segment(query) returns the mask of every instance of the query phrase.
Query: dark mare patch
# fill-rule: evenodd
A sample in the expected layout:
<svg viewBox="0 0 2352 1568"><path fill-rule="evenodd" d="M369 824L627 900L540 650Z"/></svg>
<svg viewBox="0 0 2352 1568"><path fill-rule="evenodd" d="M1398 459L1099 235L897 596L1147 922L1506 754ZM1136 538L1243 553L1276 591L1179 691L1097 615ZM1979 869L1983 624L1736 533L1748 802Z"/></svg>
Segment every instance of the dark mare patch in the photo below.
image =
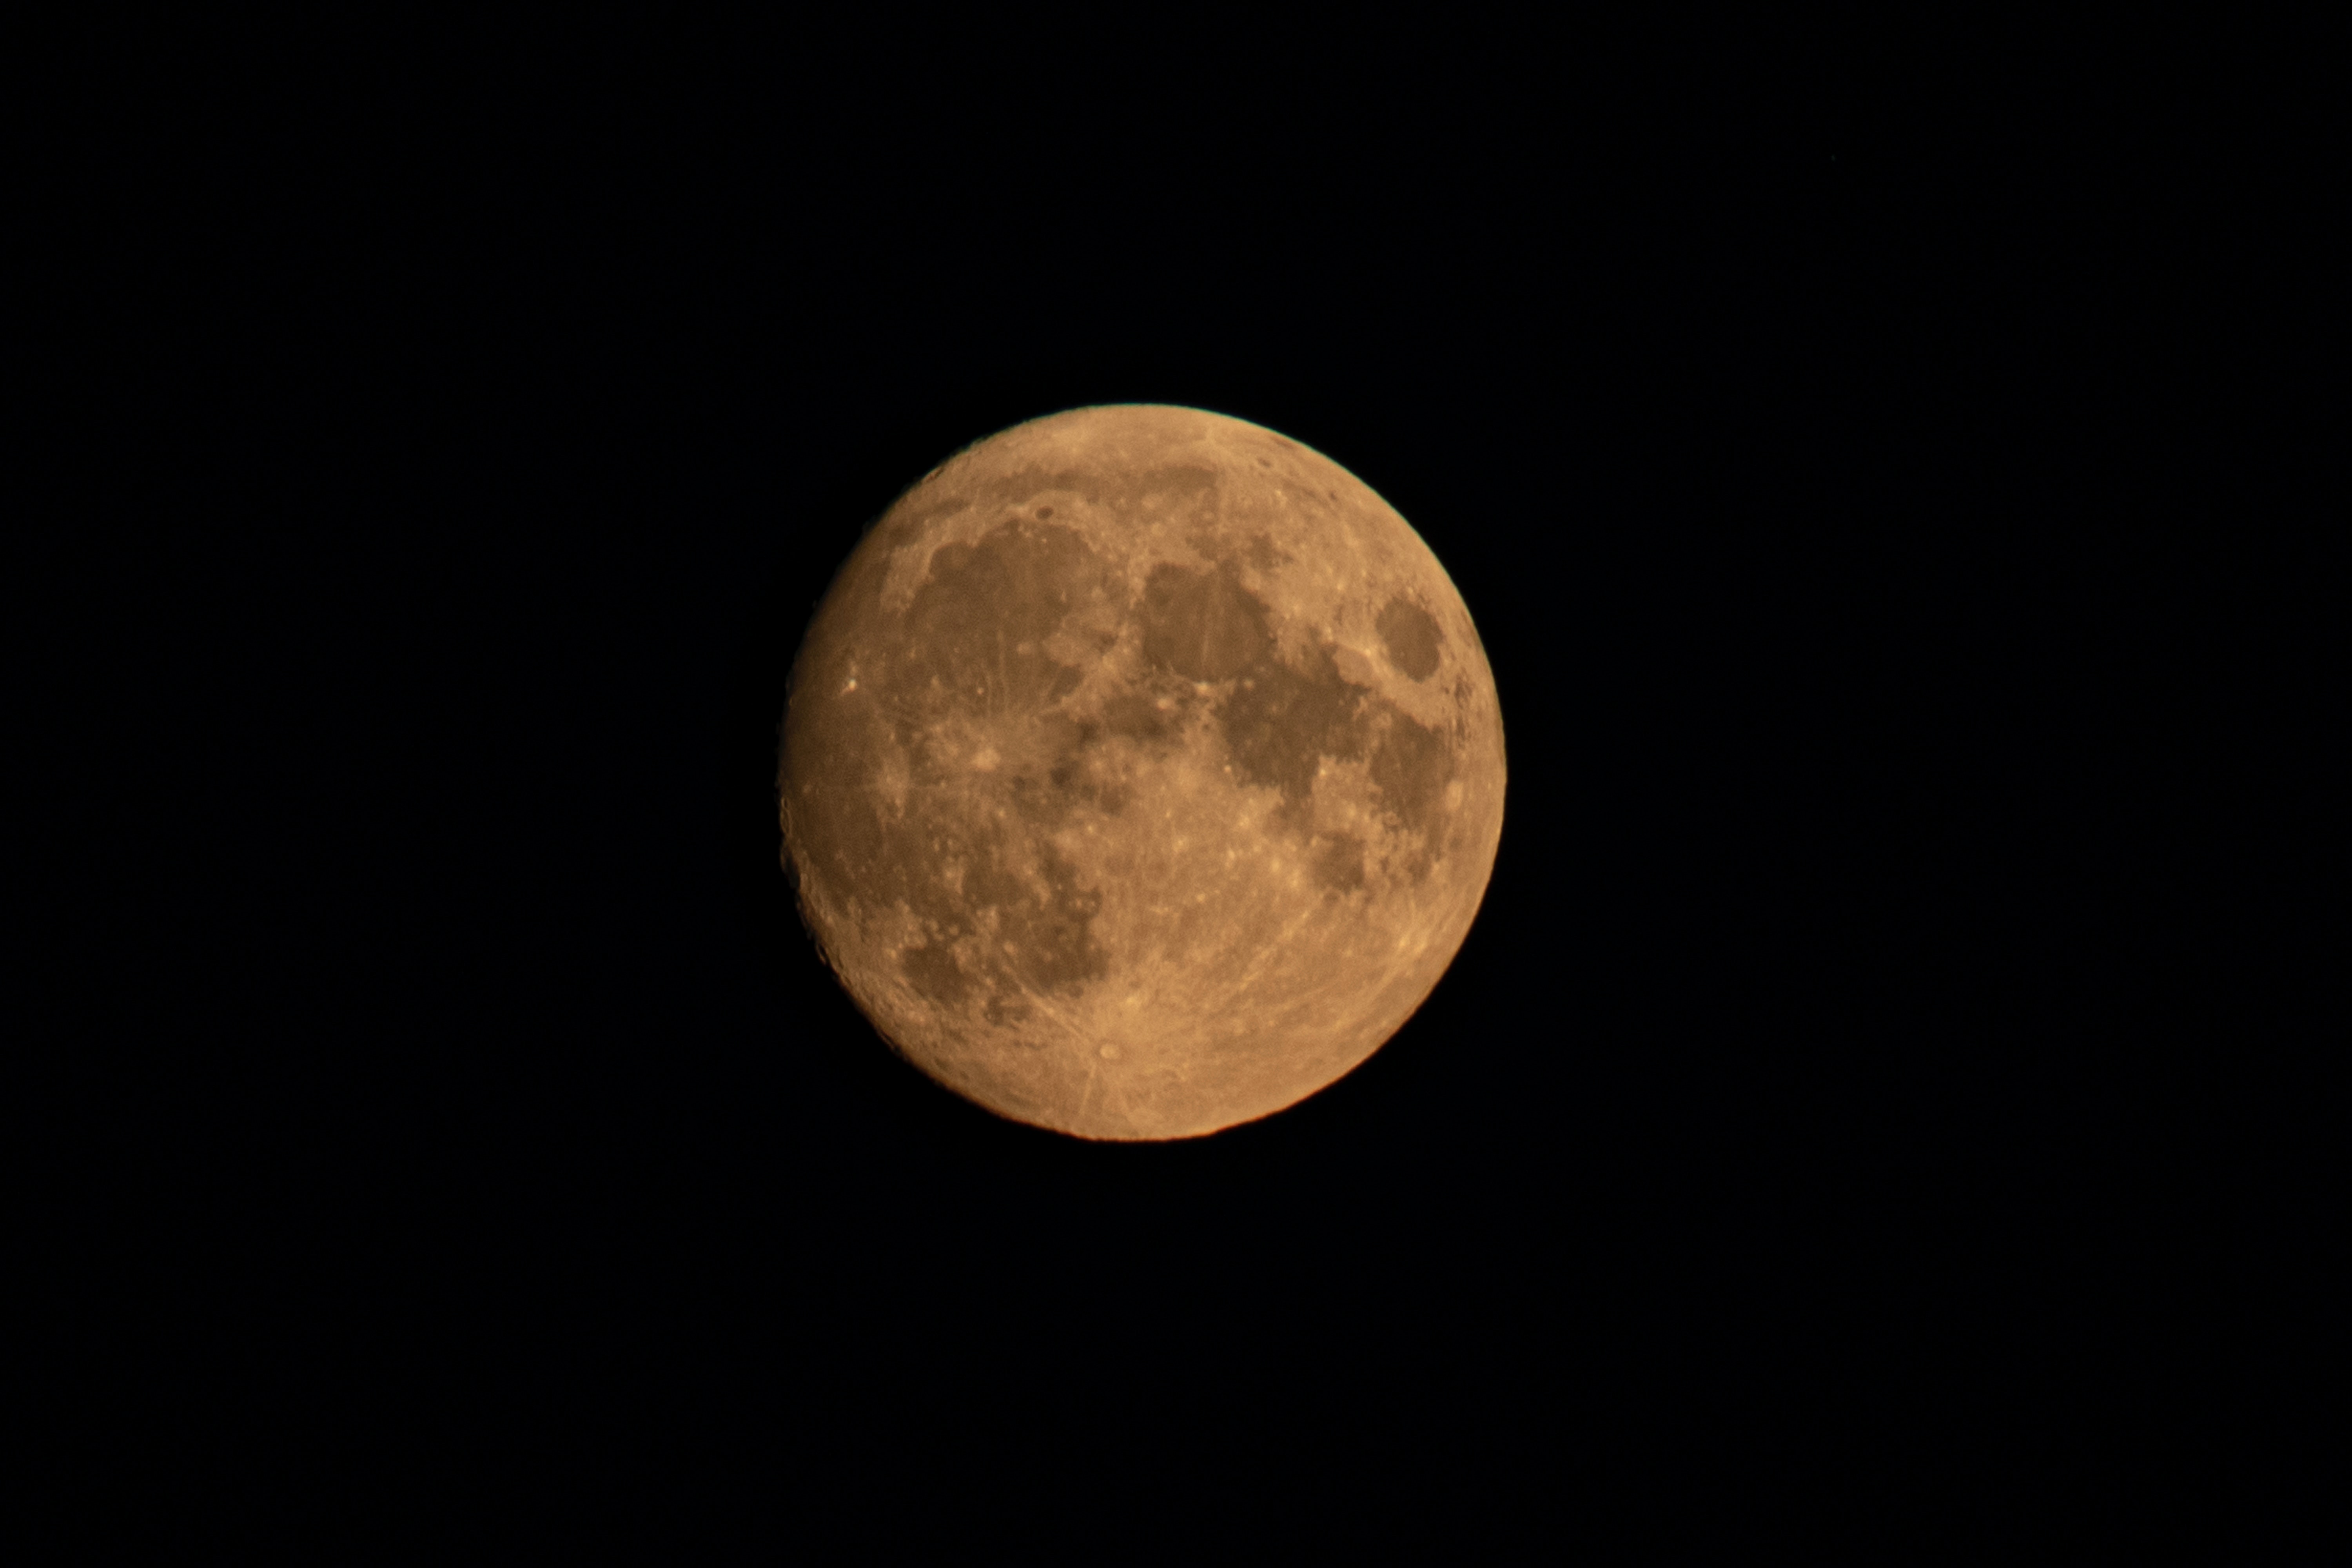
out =
<svg viewBox="0 0 2352 1568"><path fill-rule="evenodd" d="M1427 832L1453 771L1452 752L1442 733L1391 709L1370 763L1370 773L1381 795L1383 806L1409 829Z"/></svg>
<svg viewBox="0 0 2352 1568"><path fill-rule="evenodd" d="M1340 835L1318 839L1312 856L1313 875L1318 885L1330 891L1343 893L1360 889L1365 882L1365 849L1361 840L1350 836Z"/></svg>
<svg viewBox="0 0 2352 1568"><path fill-rule="evenodd" d="M1040 707L1075 689L1082 672L1048 658L1042 647L1100 574L1095 556L1074 531L1020 519L991 532L976 544L949 543L933 553L927 574L905 613L904 646L892 677L893 695L904 700L932 703L951 696L954 707L968 711L1000 712Z"/></svg>
<svg viewBox="0 0 2352 1568"><path fill-rule="evenodd" d="M1424 609L1403 599L1391 599L1377 616L1376 627L1383 640L1391 664L1416 682L1427 680L1437 669L1440 660L1440 635L1435 621Z"/></svg>
<svg viewBox="0 0 2352 1568"><path fill-rule="evenodd" d="M1073 993L1108 972L1108 956L1094 939L1090 924L1100 910L1100 893L1078 886L1076 868L1045 840L1009 833L1000 825L935 812L893 825L886 853L862 880L901 900L932 935L924 944L903 951L900 965L918 994L942 1006L961 1006L985 992L992 1022L1019 1017L1024 994Z"/></svg>
<svg viewBox="0 0 2352 1568"><path fill-rule="evenodd" d="M1362 754L1363 736L1355 720L1361 690L1340 677L1328 647L1315 648L1304 671L1270 658L1255 665L1240 679L1219 717L1237 772L1246 783L1278 788L1292 805L1303 805L1309 797L1323 757L1352 758Z"/></svg>
<svg viewBox="0 0 2352 1568"><path fill-rule="evenodd" d="M1245 557L1249 563L1262 571L1269 571L1291 561L1293 557L1277 548L1269 535L1258 534L1251 537L1246 547Z"/></svg>
<svg viewBox="0 0 2352 1568"><path fill-rule="evenodd" d="M1122 691L1112 696L1104 706L1102 725L1112 733L1140 742L1155 742L1166 738L1172 731L1171 716L1160 710L1154 701L1140 692Z"/></svg>
<svg viewBox="0 0 2352 1568"><path fill-rule="evenodd" d="M961 970L950 945L938 942L906 950L901 955L901 968L917 994L937 1004L951 1006L961 1003L971 993L971 982Z"/></svg>
<svg viewBox="0 0 2352 1568"><path fill-rule="evenodd" d="M1265 657L1272 646L1265 606L1226 574L1167 564L1155 568L1147 581L1142 606L1143 650L1148 659L1192 681L1213 682L1232 679Z"/></svg>
<svg viewBox="0 0 2352 1568"><path fill-rule="evenodd" d="M1045 887L998 909L998 930L1008 949L1008 963L1013 973L1025 987L1038 992L1074 993L1108 972L1108 956L1091 938L1091 921L1101 907L1101 894L1077 887L1076 868L1046 843L1040 843L1038 872Z"/></svg>

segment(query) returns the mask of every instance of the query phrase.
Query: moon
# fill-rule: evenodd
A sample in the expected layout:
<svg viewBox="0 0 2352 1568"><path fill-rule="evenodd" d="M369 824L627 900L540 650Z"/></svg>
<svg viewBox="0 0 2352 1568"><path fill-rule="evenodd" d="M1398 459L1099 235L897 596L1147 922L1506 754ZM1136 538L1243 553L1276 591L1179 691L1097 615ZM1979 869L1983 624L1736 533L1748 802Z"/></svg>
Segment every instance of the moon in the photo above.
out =
<svg viewBox="0 0 2352 1568"><path fill-rule="evenodd" d="M1444 568L1405 519L1339 464L1265 427L1195 408L1125 405L1080 408L1019 425L967 448L909 489L861 540L817 610L793 670L778 773L783 853L809 932L847 991L890 1045L939 1082L1004 1117L1092 1140L1164 1140L1203 1135L1284 1110L1351 1071L1392 1035L1430 994L1471 929L1499 846L1507 769L1495 680L1469 613Z"/></svg>

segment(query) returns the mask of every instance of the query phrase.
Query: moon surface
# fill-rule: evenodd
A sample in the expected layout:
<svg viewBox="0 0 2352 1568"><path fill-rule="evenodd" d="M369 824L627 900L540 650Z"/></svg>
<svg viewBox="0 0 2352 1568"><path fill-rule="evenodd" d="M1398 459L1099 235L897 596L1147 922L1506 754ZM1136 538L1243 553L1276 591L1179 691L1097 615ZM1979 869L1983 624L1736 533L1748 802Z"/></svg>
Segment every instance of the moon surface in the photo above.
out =
<svg viewBox="0 0 2352 1568"><path fill-rule="evenodd" d="M1424 1001L1465 939L1499 843L1507 769L1494 679L1468 613L1444 570L1408 523L1367 486L1324 456L1248 422L1186 407L1128 405L1076 409L1012 427L959 454L909 489L859 542L816 613L793 669L778 779L783 850L807 927L847 990L891 1046L941 1083L1003 1116L1089 1139L1152 1140L1203 1135L1287 1108L1353 1069Z"/></svg>

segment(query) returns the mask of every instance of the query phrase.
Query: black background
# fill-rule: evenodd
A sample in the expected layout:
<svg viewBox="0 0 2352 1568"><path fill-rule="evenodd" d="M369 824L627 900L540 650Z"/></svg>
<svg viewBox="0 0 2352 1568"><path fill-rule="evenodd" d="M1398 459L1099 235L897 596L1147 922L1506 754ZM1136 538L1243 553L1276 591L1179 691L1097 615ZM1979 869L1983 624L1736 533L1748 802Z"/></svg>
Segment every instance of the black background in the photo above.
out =
<svg viewBox="0 0 2352 1568"><path fill-rule="evenodd" d="M97 269L110 398L142 416L141 504L106 538L130 632L98 656L140 689L145 769L85 781L142 825L89 888L152 879L138 906L87 891L74 919L169 953L129 991L157 1040L110 1088L122 1209L154 1292L122 1309L174 1366L154 1466L215 1431L261 1489L332 1497L385 1457L427 1497L524 1494L603 1519L662 1517L635 1482L687 1474L727 1503L811 1510L857 1476L957 1477L1000 1458L1034 1478L976 1513L1039 1527L1071 1480L1174 1531L1304 1490L1361 1518L1430 1506L1486 1520L1619 1477L1859 1475L1882 1500L1952 1488L2014 1500L2076 1486L2113 1420L2162 1415L2163 1331L2119 1309L2196 1194L2199 997L2185 977L2206 851L2169 733L2210 693L2212 622L2165 594L2200 564L2163 507L2197 476L2137 423L2205 346L2173 224L2198 136L2101 75L1945 41L1858 66L1763 38L1346 42L1270 31L981 77L967 37L913 36L876 52L793 36L318 47L325 68L271 71L278 39L208 39L272 85L207 100L124 161L132 234ZM1478 923L1429 1004L1360 1070L1281 1115L1196 1142L1095 1146L995 1120L891 1058L803 936L777 862L773 757L788 670L810 610L867 521L947 454L1028 416L1117 400L1194 404L1269 426L1349 467L1411 519L1461 588L1496 672L1512 772L1503 844Z"/></svg>

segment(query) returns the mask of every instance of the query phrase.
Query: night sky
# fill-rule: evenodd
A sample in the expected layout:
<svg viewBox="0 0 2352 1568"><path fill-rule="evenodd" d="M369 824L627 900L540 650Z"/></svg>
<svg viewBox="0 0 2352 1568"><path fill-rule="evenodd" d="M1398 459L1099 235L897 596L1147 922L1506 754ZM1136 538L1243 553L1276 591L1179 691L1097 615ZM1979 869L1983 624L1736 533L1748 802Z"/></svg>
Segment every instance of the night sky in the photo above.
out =
<svg viewBox="0 0 2352 1568"><path fill-rule="evenodd" d="M141 1267L228 1390L184 1395L187 1421L251 1418L253 1471L332 1494L379 1431L415 1432L427 1490L527 1453L591 1499L670 1467L740 1502L890 1468L918 1477L1021 1444L1038 1491L972 1517L1045 1520L1067 1473L1139 1508L1171 1461L1227 1509L1336 1454L1367 1519L1424 1502L1478 1513L1598 1474L1856 1461L1885 1484L2054 1485L2167 1356L2165 1329L2111 1306L2156 1272L2207 1139L2194 1043L2214 1026L2193 963L2210 858L2178 715L2203 702L2216 620L2172 591L2208 574L2163 509L2200 475L2139 420L2201 349L2181 251L2153 243L2196 138L2161 115L2086 129L2037 68L1943 46L1864 69L1763 67L1754 44L1367 48L1274 33L1118 70L965 78L968 39L909 37L855 62L794 36L479 49L421 73L360 48L273 94L225 98L124 166L138 232L96 284L163 302L103 340L153 453L112 579L142 632L108 655L140 681L142 768L92 784L146 825L72 908L85 929L166 943L169 980L141 969L105 1006L155 1041L108 1091ZM812 607L867 522L945 456L1026 417L1123 400L1189 404L1252 420L1322 451L1378 489L1427 540L1476 618L1501 695L1511 784L1492 886L1457 962L1420 1013L1358 1072L1276 1117L1190 1143L1097 1146L995 1119L892 1058L813 951L779 868L772 780L787 674Z"/></svg>

